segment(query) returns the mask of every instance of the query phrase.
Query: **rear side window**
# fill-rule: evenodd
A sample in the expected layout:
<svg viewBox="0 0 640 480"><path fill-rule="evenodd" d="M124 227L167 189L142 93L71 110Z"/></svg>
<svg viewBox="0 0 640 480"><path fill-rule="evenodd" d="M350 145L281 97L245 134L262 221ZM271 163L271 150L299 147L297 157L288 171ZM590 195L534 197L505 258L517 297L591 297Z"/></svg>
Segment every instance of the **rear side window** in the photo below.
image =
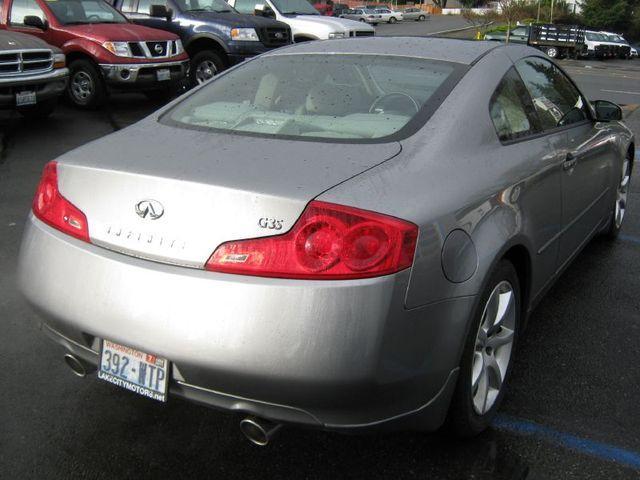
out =
<svg viewBox="0 0 640 480"><path fill-rule="evenodd" d="M535 127L535 119L527 112L531 112L531 107L527 108L528 102L525 86L513 66L505 75L496 89L490 100L490 114L497 133L501 141L507 141L514 140L535 133L537 129Z"/></svg>
<svg viewBox="0 0 640 480"><path fill-rule="evenodd" d="M517 61L516 68L522 78L530 95L541 123L542 128L546 130L581 122L589 118L588 107L586 102L568 78L552 63L542 58L533 57Z"/></svg>
<svg viewBox="0 0 640 480"><path fill-rule="evenodd" d="M13 25L24 25L24 18L27 16L38 16L44 23L45 16L41 8L35 0L14 0L11 8L10 19L10 23Z"/></svg>

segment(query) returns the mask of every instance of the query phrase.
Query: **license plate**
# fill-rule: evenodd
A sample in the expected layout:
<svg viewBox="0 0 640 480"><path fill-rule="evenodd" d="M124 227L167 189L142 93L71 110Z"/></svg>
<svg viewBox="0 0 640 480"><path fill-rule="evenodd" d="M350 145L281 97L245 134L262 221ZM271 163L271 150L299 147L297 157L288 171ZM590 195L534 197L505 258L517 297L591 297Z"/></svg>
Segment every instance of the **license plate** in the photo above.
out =
<svg viewBox="0 0 640 480"><path fill-rule="evenodd" d="M163 358L106 340L103 340L100 361L100 368L98 374L98 378L139 394L159 401L166 402L167 396L169 362Z"/></svg>
<svg viewBox="0 0 640 480"><path fill-rule="evenodd" d="M170 71L169 69L160 69L156 71L158 81L165 81L170 80L171 76Z"/></svg>
<svg viewBox="0 0 640 480"><path fill-rule="evenodd" d="M36 92L26 91L24 92L20 92L16 93L16 106L21 106L32 105L36 104Z"/></svg>

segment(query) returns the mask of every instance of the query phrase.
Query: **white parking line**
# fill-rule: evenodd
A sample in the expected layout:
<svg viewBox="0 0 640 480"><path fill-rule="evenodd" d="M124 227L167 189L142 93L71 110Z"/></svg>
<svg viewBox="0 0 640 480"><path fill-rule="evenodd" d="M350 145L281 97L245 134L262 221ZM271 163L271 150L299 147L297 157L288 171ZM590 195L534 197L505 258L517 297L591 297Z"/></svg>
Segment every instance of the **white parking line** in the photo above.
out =
<svg viewBox="0 0 640 480"><path fill-rule="evenodd" d="M614 93L618 93L634 95L640 95L640 92L622 91L617 90L613 90L601 89L601 91L605 92Z"/></svg>

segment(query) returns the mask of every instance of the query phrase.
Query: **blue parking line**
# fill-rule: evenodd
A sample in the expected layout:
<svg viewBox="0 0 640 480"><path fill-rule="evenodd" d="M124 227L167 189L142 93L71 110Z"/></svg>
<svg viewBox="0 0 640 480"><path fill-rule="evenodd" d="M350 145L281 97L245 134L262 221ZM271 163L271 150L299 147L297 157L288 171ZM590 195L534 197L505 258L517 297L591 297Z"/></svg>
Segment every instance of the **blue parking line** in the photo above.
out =
<svg viewBox="0 0 640 480"><path fill-rule="evenodd" d="M493 425L496 429L527 436L533 436L574 451L594 457L609 462L614 462L631 468L636 470L640 470L640 453L628 450L608 444L579 437L566 433L529 421L520 419L506 415L500 413L494 421Z"/></svg>
<svg viewBox="0 0 640 480"><path fill-rule="evenodd" d="M635 236L630 235L620 234L619 237L621 240L633 243L640 245L640 238Z"/></svg>

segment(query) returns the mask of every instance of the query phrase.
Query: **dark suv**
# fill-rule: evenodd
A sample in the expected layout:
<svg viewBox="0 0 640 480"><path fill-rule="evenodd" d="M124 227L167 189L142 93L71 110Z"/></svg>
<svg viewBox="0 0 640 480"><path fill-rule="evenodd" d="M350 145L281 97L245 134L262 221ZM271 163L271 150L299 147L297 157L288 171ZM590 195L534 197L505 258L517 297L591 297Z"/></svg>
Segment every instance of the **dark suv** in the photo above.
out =
<svg viewBox="0 0 640 480"><path fill-rule="evenodd" d="M287 24L264 17L240 14L222 0L115 0L114 6L120 10L130 19L136 23L173 32L179 35L191 59L190 81L194 84L204 82L219 72L245 59L292 42L291 30Z"/></svg>

